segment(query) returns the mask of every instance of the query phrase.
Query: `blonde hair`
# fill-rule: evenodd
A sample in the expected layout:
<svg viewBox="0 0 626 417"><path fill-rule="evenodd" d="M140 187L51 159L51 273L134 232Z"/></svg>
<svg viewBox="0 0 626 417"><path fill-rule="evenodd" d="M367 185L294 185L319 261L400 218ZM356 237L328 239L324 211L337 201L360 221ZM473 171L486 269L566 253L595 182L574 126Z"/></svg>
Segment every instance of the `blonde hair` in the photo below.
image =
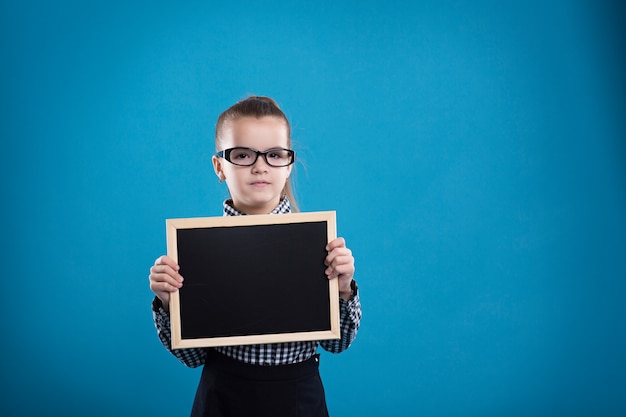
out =
<svg viewBox="0 0 626 417"><path fill-rule="evenodd" d="M232 122L242 117L253 117L257 118L266 117L275 117L281 119L285 124L287 131L287 147L291 148L292 144L291 137L291 129L290 124L286 116L275 101L272 98L263 96L251 96L236 103L226 110L219 116L216 124L215 139L216 150L221 150L222 136L222 132L225 124ZM294 195L291 177L286 181L282 194L288 197L290 201L292 210L297 213L299 209Z"/></svg>

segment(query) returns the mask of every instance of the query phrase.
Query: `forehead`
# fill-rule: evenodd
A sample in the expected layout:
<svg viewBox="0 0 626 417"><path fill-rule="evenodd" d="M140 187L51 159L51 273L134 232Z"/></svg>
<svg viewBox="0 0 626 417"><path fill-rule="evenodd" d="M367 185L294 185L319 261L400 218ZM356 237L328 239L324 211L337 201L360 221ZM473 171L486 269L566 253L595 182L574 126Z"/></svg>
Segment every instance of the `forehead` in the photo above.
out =
<svg viewBox="0 0 626 417"><path fill-rule="evenodd" d="M261 150L268 149L274 147L289 147L288 131L287 126L283 120L272 116L258 118L252 117L242 117L224 124L222 134L222 139L224 148L234 147L236 146L249 147Z"/></svg>

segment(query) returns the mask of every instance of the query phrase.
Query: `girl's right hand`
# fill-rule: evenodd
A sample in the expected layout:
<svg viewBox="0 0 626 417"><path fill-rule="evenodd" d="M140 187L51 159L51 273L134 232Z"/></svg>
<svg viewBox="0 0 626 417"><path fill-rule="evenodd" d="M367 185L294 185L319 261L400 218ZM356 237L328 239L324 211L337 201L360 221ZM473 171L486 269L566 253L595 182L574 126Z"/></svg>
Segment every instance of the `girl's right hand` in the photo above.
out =
<svg viewBox="0 0 626 417"><path fill-rule="evenodd" d="M164 255L158 258L150 269L150 273L149 277L150 283L150 288L161 301L164 309L167 311L169 306L170 293L174 292L182 287L183 278L178 272L180 268L176 262L167 256Z"/></svg>

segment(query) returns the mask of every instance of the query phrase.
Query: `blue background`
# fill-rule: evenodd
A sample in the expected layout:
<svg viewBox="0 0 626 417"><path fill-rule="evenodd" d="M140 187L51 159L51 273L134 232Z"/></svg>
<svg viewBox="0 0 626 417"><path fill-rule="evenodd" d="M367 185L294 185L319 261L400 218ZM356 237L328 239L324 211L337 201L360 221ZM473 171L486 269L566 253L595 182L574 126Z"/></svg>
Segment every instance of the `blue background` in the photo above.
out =
<svg viewBox="0 0 626 417"><path fill-rule="evenodd" d="M184 368L159 345L151 319L148 271L155 258L165 252L165 218L220 215L226 188L217 183L210 164L214 124L219 112L250 93L274 96L289 116L300 161L296 168L297 194L303 211L337 210L338 228L354 252L365 318L355 344L343 355L322 354L322 372L332 416L420 415L425 416L626 415L626 42L623 5L616 1L438 1L224 2L6 1L0 5L2 181L1 376L0 415L185 416L189 411L200 371Z"/></svg>

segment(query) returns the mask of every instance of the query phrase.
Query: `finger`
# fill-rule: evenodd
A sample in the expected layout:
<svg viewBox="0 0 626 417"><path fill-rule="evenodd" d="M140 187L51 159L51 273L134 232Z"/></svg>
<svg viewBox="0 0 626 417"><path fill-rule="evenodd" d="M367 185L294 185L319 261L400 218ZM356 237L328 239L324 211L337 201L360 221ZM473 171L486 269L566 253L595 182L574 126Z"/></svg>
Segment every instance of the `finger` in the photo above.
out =
<svg viewBox="0 0 626 417"><path fill-rule="evenodd" d="M340 237L338 237L327 244L326 249L329 253L330 252L334 249L346 246L344 238Z"/></svg>
<svg viewBox="0 0 626 417"><path fill-rule="evenodd" d="M158 283L159 282L164 282L168 283L173 286L175 286L179 288L182 286L183 281L182 277L175 277L168 274L152 273L154 274L150 274L149 279L152 282Z"/></svg>
<svg viewBox="0 0 626 417"><path fill-rule="evenodd" d="M150 285L150 289L156 294L161 293L169 293L176 292L179 288L170 284L171 283L165 282L158 282L152 281Z"/></svg>
<svg viewBox="0 0 626 417"><path fill-rule="evenodd" d="M336 258L333 264L329 265L325 272L329 276L339 276L343 274L353 274L354 270L354 259L350 256L345 256L347 257Z"/></svg>
<svg viewBox="0 0 626 417"><path fill-rule="evenodd" d="M352 251L347 248L343 247L341 248L337 248L330 252L327 256L325 260L326 265L328 266L332 265L336 258L345 256L352 257Z"/></svg>
<svg viewBox="0 0 626 417"><path fill-rule="evenodd" d="M354 275L354 264L343 264L332 268L329 268L326 270L326 274L330 279L338 277L338 278L350 276Z"/></svg>
<svg viewBox="0 0 626 417"><path fill-rule="evenodd" d="M354 263L354 258L350 255L352 254L346 253L348 254L342 254L335 257L331 261L328 266L331 268L335 268L339 266L339 265L352 264Z"/></svg>
<svg viewBox="0 0 626 417"><path fill-rule="evenodd" d="M159 291L164 291L171 292L181 288L182 288L184 278L174 271L168 266L156 265L151 268L151 272L149 276L151 290L156 293Z"/></svg>
<svg viewBox="0 0 626 417"><path fill-rule="evenodd" d="M150 284L151 288L154 284L158 289L161 286L166 286L170 292L174 289L179 289L183 287L183 282L179 280L168 275L162 274L151 274L150 277Z"/></svg>
<svg viewBox="0 0 626 417"><path fill-rule="evenodd" d="M352 264L342 264L344 265L339 265L333 269L335 273L338 277L353 276L354 272L354 265Z"/></svg>
<svg viewBox="0 0 626 417"><path fill-rule="evenodd" d="M173 259L166 255L164 255L158 258L157 258L154 265L164 265L168 266L174 270L178 271L180 268L179 266Z"/></svg>
<svg viewBox="0 0 626 417"><path fill-rule="evenodd" d="M165 264L154 264L150 269L150 274L161 275L159 274L167 275L177 280L182 282L183 278L178 271L178 268L172 268L172 266Z"/></svg>

